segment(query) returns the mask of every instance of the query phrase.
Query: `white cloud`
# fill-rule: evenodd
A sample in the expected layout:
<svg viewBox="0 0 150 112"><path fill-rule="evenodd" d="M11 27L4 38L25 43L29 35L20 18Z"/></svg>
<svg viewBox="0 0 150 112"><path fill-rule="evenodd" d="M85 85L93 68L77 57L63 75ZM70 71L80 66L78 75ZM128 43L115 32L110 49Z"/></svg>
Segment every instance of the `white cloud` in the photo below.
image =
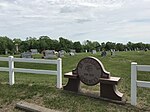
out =
<svg viewBox="0 0 150 112"><path fill-rule="evenodd" d="M31 0L0 0L0 35L6 35L13 38L18 37L24 39L29 36L33 36L38 37L41 35L47 35L56 39L60 36L63 36L74 41L78 40L82 41L87 39L91 40L95 40L100 42L105 41L128 42L130 39L134 42L141 41L146 42L150 42L150 37L149 39L150 34L147 29L150 29L150 0L91 0Z"/></svg>

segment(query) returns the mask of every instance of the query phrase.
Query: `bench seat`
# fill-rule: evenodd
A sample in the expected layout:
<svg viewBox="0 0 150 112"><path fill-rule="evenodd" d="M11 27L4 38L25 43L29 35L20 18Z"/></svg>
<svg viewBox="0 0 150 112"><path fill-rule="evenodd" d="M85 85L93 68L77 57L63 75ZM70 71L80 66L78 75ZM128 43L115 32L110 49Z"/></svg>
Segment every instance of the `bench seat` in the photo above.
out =
<svg viewBox="0 0 150 112"><path fill-rule="evenodd" d="M66 78L77 79L78 77L78 75L74 74L71 73L73 72L67 72L69 73L65 73L64 76Z"/></svg>

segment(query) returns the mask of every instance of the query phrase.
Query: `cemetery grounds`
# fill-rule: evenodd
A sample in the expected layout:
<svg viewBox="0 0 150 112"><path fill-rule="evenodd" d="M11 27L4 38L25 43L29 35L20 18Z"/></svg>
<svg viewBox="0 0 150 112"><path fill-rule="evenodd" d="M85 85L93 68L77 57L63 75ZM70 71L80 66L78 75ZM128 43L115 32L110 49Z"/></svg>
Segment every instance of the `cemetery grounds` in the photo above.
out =
<svg viewBox="0 0 150 112"><path fill-rule="evenodd" d="M130 105L130 90L131 84L130 86L131 78L131 62L136 62L141 65L150 65L150 51L144 52L146 51L129 51L127 52L115 52L115 56L111 56L109 52L106 57L101 57L99 52L95 54L87 53L79 53L74 56L65 55L62 59L63 63L63 74L67 72L72 71L72 69L76 68L77 63L83 58L87 56L93 56L101 60L106 70L110 72L112 76L121 77L122 79L118 86L118 90L124 94L124 99L128 101L125 105L107 102L102 100L96 99L86 96L79 95L77 94L59 89L56 88L56 76L47 75L35 74L15 73L15 83L12 87L8 85L8 72L0 72L0 112L23 112L14 108L16 103L22 100L52 109L58 110L66 112L131 112L146 112L144 111L150 112L150 88L142 88L138 87L137 92L137 99L138 97L137 103L138 103L136 107ZM41 69L45 69L47 70L52 69L56 69L55 65L40 64L26 63L15 63L15 67L20 68ZM81 83L82 90L86 92L95 92L99 91L99 85L89 87ZM150 72L138 72L138 80L150 81ZM8 62L0 62L0 67L8 67ZM36 58L40 58L43 56L39 54L32 57ZM65 85L68 79L63 78L63 85ZM19 57L19 55L15 55L15 57Z"/></svg>

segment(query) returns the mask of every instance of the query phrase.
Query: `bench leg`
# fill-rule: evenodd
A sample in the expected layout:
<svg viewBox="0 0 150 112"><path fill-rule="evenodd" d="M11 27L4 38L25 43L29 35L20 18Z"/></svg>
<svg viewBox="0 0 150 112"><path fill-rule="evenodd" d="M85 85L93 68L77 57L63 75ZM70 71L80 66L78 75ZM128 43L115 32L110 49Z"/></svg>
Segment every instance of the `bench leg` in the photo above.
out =
<svg viewBox="0 0 150 112"><path fill-rule="evenodd" d="M115 85L111 84L108 84L100 83L100 96L104 98L115 100L122 101L123 94L118 91Z"/></svg>
<svg viewBox="0 0 150 112"><path fill-rule="evenodd" d="M67 85L63 87L64 90L73 91L74 92L78 92L79 91L80 83L80 82L79 78L75 79L73 79L69 78L68 81Z"/></svg>

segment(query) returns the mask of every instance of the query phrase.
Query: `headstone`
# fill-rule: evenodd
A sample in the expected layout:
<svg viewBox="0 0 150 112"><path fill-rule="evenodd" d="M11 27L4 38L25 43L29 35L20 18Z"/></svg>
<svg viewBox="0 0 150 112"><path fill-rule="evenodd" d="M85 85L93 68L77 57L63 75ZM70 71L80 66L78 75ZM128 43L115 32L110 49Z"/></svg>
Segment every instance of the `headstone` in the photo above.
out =
<svg viewBox="0 0 150 112"><path fill-rule="evenodd" d="M107 71L106 75L105 73L103 74L99 74L103 71L103 67L104 68L102 64L98 59L94 58L86 58L82 59L78 64L77 67L77 71L79 75L80 79L84 84L89 85L97 85L95 84L99 83L99 79L100 77L105 78L109 78L110 75Z"/></svg>
<svg viewBox="0 0 150 112"><path fill-rule="evenodd" d="M36 49L30 49L30 50L33 56L33 54L38 54L38 50Z"/></svg>
<svg viewBox="0 0 150 112"><path fill-rule="evenodd" d="M21 111L30 112L62 112L60 111L54 110L43 107L35 104L26 102L25 101L21 101L16 104L16 108L23 110Z"/></svg>
<svg viewBox="0 0 150 112"><path fill-rule="evenodd" d="M70 52L76 53L76 50L75 49L71 49Z"/></svg>
<svg viewBox="0 0 150 112"><path fill-rule="evenodd" d="M118 101L122 102L123 101L122 96L123 98L123 94L118 91L116 87L116 86L120 80L120 77L112 77L110 76L110 72L107 72L104 68L103 63L102 65L101 61L96 58L92 57L88 57L81 59L77 65L76 69L71 72L65 74L64 77L69 78L67 85L63 87L65 91L66 90L75 92L80 93L80 81L85 84L89 86L94 86L99 83L100 83L100 96L95 98L101 98L106 99L111 101L113 101L111 100L119 102ZM95 96L90 96L93 97Z"/></svg>
<svg viewBox="0 0 150 112"><path fill-rule="evenodd" d="M21 58L32 58L32 56L31 52L23 52L25 53L21 53Z"/></svg>
<svg viewBox="0 0 150 112"><path fill-rule="evenodd" d="M112 56L116 55L115 54L115 49L111 49L110 51Z"/></svg>
<svg viewBox="0 0 150 112"><path fill-rule="evenodd" d="M18 45L17 43L15 44L16 48L16 52L17 54L19 50Z"/></svg>
<svg viewBox="0 0 150 112"><path fill-rule="evenodd" d="M92 50L92 54L96 54L96 50Z"/></svg>
<svg viewBox="0 0 150 112"><path fill-rule="evenodd" d="M104 57L107 55L106 51L105 50L101 52L101 56Z"/></svg>
<svg viewBox="0 0 150 112"><path fill-rule="evenodd" d="M46 50L44 51L43 52L43 58L45 59L52 58L56 58L55 50Z"/></svg>
<svg viewBox="0 0 150 112"><path fill-rule="evenodd" d="M87 50L84 51L87 53Z"/></svg>
<svg viewBox="0 0 150 112"><path fill-rule="evenodd" d="M9 54L8 53L8 50L6 48L5 50L5 55Z"/></svg>
<svg viewBox="0 0 150 112"><path fill-rule="evenodd" d="M63 50L62 50L58 52L58 57L60 57L61 58L62 56L63 58L66 52Z"/></svg>
<svg viewBox="0 0 150 112"><path fill-rule="evenodd" d="M148 47L147 49L146 47L145 52L148 51Z"/></svg>
<svg viewBox="0 0 150 112"><path fill-rule="evenodd" d="M74 56L76 52L74 49L71 49L69 54L70 56Z"/></svg>

